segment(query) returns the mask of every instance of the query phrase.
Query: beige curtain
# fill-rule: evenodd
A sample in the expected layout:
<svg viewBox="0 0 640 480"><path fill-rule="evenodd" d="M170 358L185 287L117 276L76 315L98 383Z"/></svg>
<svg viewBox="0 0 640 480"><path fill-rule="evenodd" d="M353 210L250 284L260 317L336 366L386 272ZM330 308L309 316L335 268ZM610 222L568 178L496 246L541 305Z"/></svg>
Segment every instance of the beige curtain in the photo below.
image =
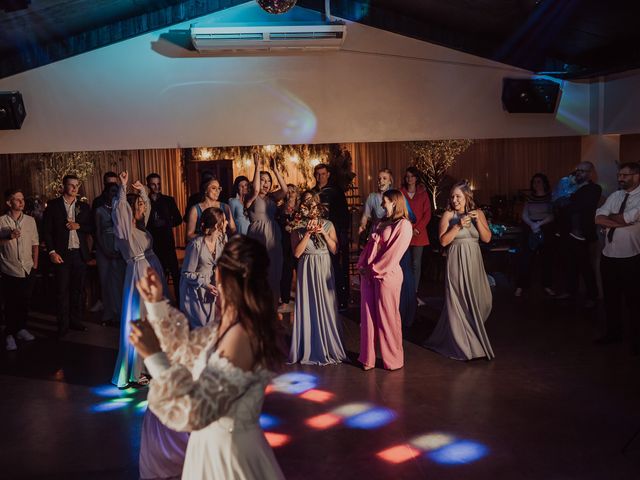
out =
<svg viewBox="0 0 640 480"><path fill-rule="evenodd" d="M156 172L161 176L163 193L174 197L181 212L185 210L187 197L186 185L183 176L182 156L180 149L157 149L153 150L137 150L106 152L91 152L94 165L93 174L83 182L80 192L90 202L102 192L102 175L108 171L119 172L126 169L129 173L130 183L139 180L144 184L146 175ZM0 193L9 188L21 188L27 196L36 196L49 197L45 191L45 186L50 180L46 171L40 170L40 157L36 154L21 154L17 155L0 155ZM173 230L177 245L184 248L185 226L181 226Z"/></svg>

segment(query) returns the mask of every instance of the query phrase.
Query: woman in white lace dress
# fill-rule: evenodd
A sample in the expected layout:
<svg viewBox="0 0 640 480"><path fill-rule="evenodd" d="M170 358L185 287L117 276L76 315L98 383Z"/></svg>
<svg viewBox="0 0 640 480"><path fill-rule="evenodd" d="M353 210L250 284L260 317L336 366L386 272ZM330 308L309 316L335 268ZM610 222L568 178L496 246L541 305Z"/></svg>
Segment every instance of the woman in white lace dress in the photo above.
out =
<svg viewBox="0 0 640 480"><path fill-rule="evenodd" d="M270 370L282 364L284 357L276 339L277 316L270 285L267 280L269 261L265 247L255 240L241 236L229 239L217 264L216 278L222 309L222 319L219 326L213 322L190 332L186 316L163 300L162 284L156 272L150 269L146 277L140 280L138 287L148 312L147 319L132 327L131 340L153 377L148 395L149 407L165 425L175 430L191 432L182 473L182 479L283 479L283 475L259 425L259 419L265 388L271 377Z"/></svg>

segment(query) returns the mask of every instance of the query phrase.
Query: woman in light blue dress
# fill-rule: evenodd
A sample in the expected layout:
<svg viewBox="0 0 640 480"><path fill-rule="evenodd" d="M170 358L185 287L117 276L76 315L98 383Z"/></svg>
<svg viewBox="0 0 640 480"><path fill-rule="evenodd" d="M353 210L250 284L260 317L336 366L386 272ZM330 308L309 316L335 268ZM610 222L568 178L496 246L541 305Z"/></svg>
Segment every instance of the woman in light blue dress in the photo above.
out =
<svg viewBox="0 0 640 480"><path fill-rule="evenodd" d="M250 221L245 208L245 198L249 190L249 179L245 176L237 176L234 182L230 198L228 202L231 212L231 214L235 222L238 234L246 235L250 224Z"/></svg>
<svg viewBox="0 0 640 480"><path fill-rule="evenodd" d="M346 357L341 338L341 327L338 320L338 307L336 295L335 281L330 254L337 252L337 236L334 226L330 221L320 218L316 220L310 220L306 227L295 229L291 234L293 254L298 259L296 296L292 338L289 359L289 363L296 363L322 365L341 363ZM318 211L322 208L318 195L311 191L307 191L302 194L300 204L310 211Z"/></svg>
<svg viewBox="0 0 640 480"><path fill-rule="evenodd" d="M216 318L216 300L218 293L215 284L215 269L217 261L221 254L227 239L226 231L227 223L224 213L219 208L211 207L203 211L201 218L201 229L203 233L190 242L187 246L181 274L179 306L181 310L189 320L190 328L194 329L205 325Z"/></svg>
<svg viewBox="0 0 640 480"><path fill-rule="evenodd" d="M144 314L144 306L140 301L140 297L136 285L137 281L146 275L147 268L151 266L162 276L162 267L152 248L153 244L152 237L145 227L148 220L151 207L149 199L145 188L140 181L136 181L132 186L138 193L126 195L128 175L126 171L119 174L121 184L117 194L113 201L112 216L116 248L122 255L127 264L126 268L122 301L121 328L119 352L112 379L112 383L120 388L125 388L132 383L147 384L148 380L143 375L143 362L137 355L134 348L129 342L130 322L142 318ZM165 293L168 298L168 291L164 277L162 277Z"/></svg>
<svg viewBox="0 0 640 480"><path fill-rule="evenodd" d="M211 207L216 207L223 211L228 221L227 230L227 234L230 236L236 233L236 225L230 207L223 202L219 201L219 197L222 191L221 185L217 178L213 177L207 182L202 185L204 193L203 200L192 207L188 213L187 220L187 227L186 231L187 243L201 234L201 216L203 211Z"/></svg>
<svg viewBox="0 0 640 480"><path fill-rule="evenodd" d="M246 200L245 205L249 214L250 224L247 232L247 236L255 239L262 243L267 249L269 260L269 268L268 277L277 306L280 295L280 288L283 260L283 256L280 227L276 220L277 202L286 196L288 189L287 185L282 175L278 170L273 159L271 159L271 167L280 186L280 190L272 192L272 178L269 172L261 169L263 165L262 161L258 156L254 155L255 172L253 182L253 190Z"/></svg>

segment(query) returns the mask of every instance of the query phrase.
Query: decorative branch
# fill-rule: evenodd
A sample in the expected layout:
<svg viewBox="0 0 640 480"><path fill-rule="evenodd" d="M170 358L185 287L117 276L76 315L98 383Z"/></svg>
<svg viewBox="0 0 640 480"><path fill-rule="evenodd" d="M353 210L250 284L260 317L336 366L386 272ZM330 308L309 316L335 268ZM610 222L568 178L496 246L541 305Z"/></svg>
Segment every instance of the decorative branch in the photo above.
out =
<svg viewBox="0 0 640 480"><path fill-rule="evenodd" d="M432 196L434 208L437 208L436 200L441 183L450 167L455 163L456 157L469 148L473 141L468 139L460 139L456 140L441 140L410 142L404 146L414 154L413 165L419 170L423 178L422 179Z"/></svg>

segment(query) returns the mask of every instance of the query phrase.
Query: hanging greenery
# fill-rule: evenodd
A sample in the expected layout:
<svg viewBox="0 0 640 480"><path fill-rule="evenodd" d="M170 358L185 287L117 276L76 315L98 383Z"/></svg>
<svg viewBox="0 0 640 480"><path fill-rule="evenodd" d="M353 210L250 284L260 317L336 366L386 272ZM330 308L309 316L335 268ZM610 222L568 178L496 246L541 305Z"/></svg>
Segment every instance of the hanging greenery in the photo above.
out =
<svg viewBox="0 0 640 480"><path fill-rule="evenodd" d="M65 175L71 174L75 175L79 178L80 182L84 182L93 172L94 168L94 160L91 152L56 152L44 154L40 157L40 162L39 169L43 173L44 177L45 192L47 196L60 196L62 189L62 180Z"/></svg>
<svg viewBox="0 0 640 480"><path fill-rule="evenodd" d="M439 140L408 142L405 146L413 153L414 157L413 165L419 170L423 177L422 179L432 196L434 208L438 208L436 202L441 183L450 167L455 163L456 157L468 149L474 141L467 139L458 139L456 140Z"/></svg>

